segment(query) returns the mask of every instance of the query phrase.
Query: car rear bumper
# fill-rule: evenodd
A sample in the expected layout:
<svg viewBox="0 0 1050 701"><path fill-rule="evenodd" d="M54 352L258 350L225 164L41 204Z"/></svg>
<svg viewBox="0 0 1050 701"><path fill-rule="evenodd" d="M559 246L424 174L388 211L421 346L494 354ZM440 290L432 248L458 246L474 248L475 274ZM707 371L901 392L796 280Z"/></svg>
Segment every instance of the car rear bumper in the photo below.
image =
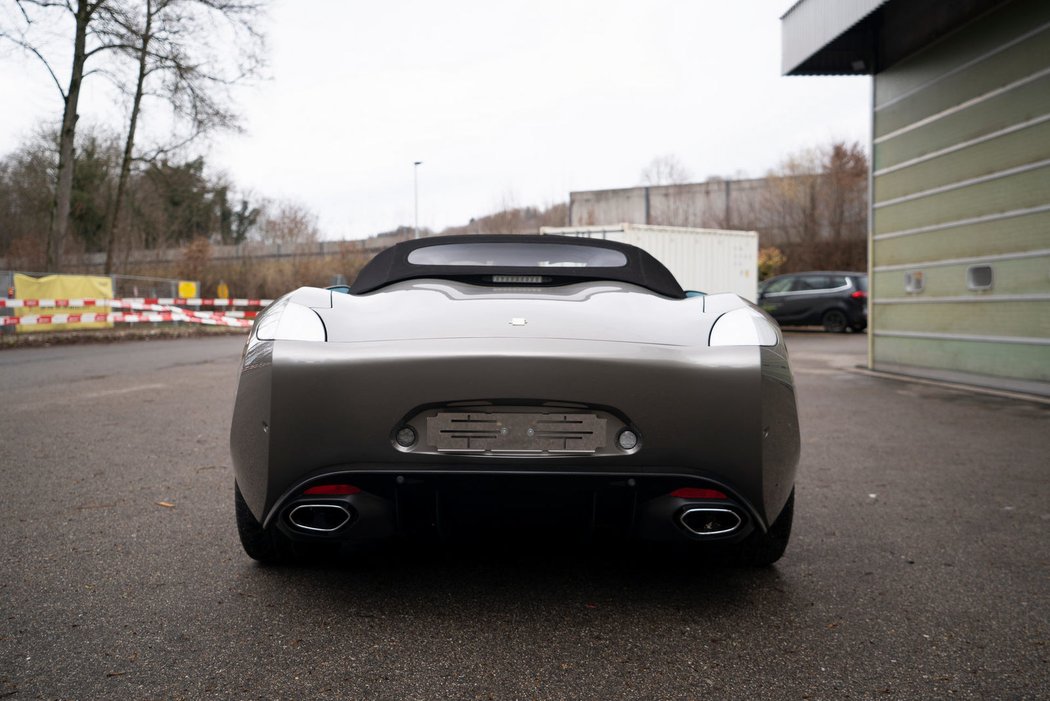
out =
<svg viewBox="0 0 1050 701"><path fill-rule="evenodd" d="M765 530L765 523L748 503L723 485L687 476L662 475L639 478L594 474L548 475L493 473L358 473L336 472L298 486L279 499L271 514L272 522L293 540L309 542L338 542L360 545L389 539L459 541L526 538L564 541L631 540L670 542L736 543L757 529ZM344 496L316 496L303 493L317 483L350 485L361 490ZM694 491L675 494L684 487Z"/></svg>
<svg viewBox="0 0 1050 701"><path fill-rule="evenodd" d="M373 343L315 343L280 341L270 345L269 358L258 352L242 373L231 433L231 449L237 481L251 511L265 524L278 517L302 485L337 475L371 476L391 481L426 476L428 483L441 476L468 481L519 475L556 478L547 493L572 492L560 478L591 475L607 481L645 481L670 474L687 486L694 482L721 485L756 524L767 523L779 513L791 490L799 453L798 426L793 384L783 348L746 347L702 348L574 340L445 339L425 341ZM586 455L522 455L406 453L393 440L398 428L425 408L467 401L536 406L549 402L572 403L583 411L606 412L636 430L642 442L636 450ZM363 491L396 506L401 497L360 485Z"/></svg>

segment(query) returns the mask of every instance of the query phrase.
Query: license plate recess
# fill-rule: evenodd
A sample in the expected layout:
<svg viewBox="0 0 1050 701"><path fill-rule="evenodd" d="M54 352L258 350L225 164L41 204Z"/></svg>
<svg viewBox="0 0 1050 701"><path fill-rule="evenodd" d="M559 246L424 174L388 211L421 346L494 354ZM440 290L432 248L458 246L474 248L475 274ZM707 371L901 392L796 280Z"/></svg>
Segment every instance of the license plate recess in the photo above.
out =
<svg viewBox="0 0 1050 701"><path fill-rule="evenodd" d="M606 445L607 419L588 413L452 412L440 412L427 418L427 443L439 452L472 453L595 453Z"/></svg>

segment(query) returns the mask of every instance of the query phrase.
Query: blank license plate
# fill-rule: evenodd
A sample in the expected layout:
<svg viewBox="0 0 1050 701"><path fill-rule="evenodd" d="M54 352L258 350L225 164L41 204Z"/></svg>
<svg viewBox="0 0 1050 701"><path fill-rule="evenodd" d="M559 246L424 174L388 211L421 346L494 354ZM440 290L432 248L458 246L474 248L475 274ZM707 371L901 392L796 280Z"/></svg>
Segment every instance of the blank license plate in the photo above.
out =
<svg viewBox="0 0 1050 701"><path fill-rule="evenodd" d="M427 443L442 452L481 453L594 453L605 445L607 420L592 414L537 413L496 413L478 412L462 413L442 412L427 418Z"/></svg>

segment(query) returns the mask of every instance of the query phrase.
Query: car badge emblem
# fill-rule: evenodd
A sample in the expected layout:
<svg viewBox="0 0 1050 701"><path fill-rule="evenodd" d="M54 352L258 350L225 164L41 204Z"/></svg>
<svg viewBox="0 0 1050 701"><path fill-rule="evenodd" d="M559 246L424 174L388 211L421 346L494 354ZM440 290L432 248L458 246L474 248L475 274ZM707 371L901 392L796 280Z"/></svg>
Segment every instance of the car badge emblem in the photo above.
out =
<svg viewBox="0 0 1050 701"><path fill-rule="evenodd" d="M514 326L523 326L527 324L527 319L519 317L515 317L510 320L510 324Z"/></svg>

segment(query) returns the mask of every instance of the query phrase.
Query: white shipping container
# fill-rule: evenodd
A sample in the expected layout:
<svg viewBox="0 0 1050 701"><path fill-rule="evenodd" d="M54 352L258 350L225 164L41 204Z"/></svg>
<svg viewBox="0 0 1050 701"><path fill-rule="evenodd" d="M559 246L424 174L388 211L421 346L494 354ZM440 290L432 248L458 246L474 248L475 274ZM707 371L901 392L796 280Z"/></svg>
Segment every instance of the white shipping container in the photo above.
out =
<svg viewBox="0 0 1050 701"><path fill-rule="evenodd" d="M540 234L599 238L631 244L645 250L666 266L685 290L695 290L710 294L725 292L734 293L754 303L757 296L758 233L753 231L726 230L631 224L625 223L611 226L541 227Z"/></svg>

